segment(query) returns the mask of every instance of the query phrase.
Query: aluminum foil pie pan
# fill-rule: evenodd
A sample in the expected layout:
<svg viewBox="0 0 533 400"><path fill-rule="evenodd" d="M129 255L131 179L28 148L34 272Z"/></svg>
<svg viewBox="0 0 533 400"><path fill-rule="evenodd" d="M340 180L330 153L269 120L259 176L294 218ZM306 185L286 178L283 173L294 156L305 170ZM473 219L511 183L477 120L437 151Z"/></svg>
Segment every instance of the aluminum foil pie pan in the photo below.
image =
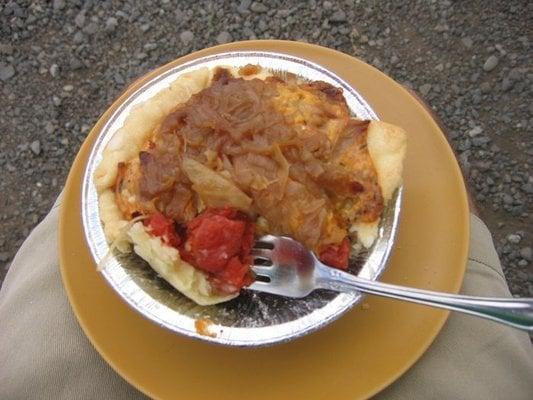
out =
<svg viewBox="0 0 533 400"><path fill-rule="evenodd" d="M303 336L324 326L338 318L363 299L360 293L338 293L319 289L304 299L293 299L245 290L236 298L228 302L210 306L200 306L179 293L161 278L139 257L132 253L127 255L113 253L108 256L102 275L121 298L137 311L154 322L177 333L207 341L232 346L258 346L283 342ZM345 99L353 115L362 119L378 119L376 114L358 92L335 74L321 66L306 60L288 55L269 52L239 51L218 54L197 59L172 68L149 80L122 103L112 115L99 133L89 157L83 180L82 193L82 217L85 236L96 267L109 251L99 214L97 191L92 176L102 157L103 150L111 138L123 124L126 117L134 106L147 100L182 74L202 67L231 66L240 67L249 64L255 64L277 73L292 73L306 80L321 80L343 89ZM401 201L401 187L384 210L377 239L372 248L359 257L357 265L351 272L368 279L377 280L386 267L393 245L398 226ZM197 330L196 320L210 321L208 327L209 335Z"/></svg>

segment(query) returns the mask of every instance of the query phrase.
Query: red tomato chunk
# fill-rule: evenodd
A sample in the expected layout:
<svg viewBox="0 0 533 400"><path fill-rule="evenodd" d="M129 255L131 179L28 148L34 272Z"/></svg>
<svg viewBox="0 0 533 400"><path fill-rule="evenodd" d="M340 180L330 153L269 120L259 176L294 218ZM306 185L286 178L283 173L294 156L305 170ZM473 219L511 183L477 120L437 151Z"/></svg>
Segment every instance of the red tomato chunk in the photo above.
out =
<svg viewBox="0 0 533 400"><path fill-rule="evenodd" d="M346 270L348 267L348 261L350 249L350 243L348 238L345 238L340 245L328 245L320 252L319 257L322 262L328 265L339 269Z"/></svg>
<svg viewBox="0 0 533 400"><path fill-rule="evenodd" d="M173 247L178 248L181 243L181 239L176 232L175 225L173 220L166 217L162 213L157 213L152 215L144 221L145 226L147 226L153 235L161 238L163 242Z"/></svg>
<svg viewBox="0 0 533 400"><path fill-rule="evenodd" d="M254 225L245 214L229 208L209 209L192 220L187 225L187 238L180 250L183 259L198 268L210 274L212 283L220 290L227 292L234 292L251 282L250 267L251 262L250 251L253 244Z"/></svg>

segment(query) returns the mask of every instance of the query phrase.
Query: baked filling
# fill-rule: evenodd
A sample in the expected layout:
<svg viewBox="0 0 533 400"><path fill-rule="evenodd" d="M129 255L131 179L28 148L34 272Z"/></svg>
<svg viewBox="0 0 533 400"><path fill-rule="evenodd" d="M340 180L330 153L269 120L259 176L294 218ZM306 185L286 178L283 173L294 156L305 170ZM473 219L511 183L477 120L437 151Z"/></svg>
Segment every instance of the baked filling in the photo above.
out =
<svg viewBox="0 0 533 400"><path fill-rule="evenodd" d="M405 150L405 134L401 129L388 124L359 120L351 116L341 90L325 82L302 82L294 76L259 76L261 68L249 65L237 71L224 68L209 71L208 83L185 101L177 104L141 135L136 136L137 148L130 150L129 156L104 156L103 167L95 178L105 205L117 207L123 222L142 217L128 237L136 252L144 258L166 279L170 281L154 264L153 257L158 257L157 250L138 250L140 229L160 242L157 246L174 249L171 271L187 264L205 276L208 295L233 295L252 282L250 250L255 237L265 234L292 236L313 251L326 265L346 270L351 249L360 240L367 248L373 240L385 203L400 183L402 161ZM115 167L113 178L100 185L98 180L105 176L110 165ZM104 226L114 221L107 221L100 207ZM109 240L115 239L112 234L105 230Z"/></svg>

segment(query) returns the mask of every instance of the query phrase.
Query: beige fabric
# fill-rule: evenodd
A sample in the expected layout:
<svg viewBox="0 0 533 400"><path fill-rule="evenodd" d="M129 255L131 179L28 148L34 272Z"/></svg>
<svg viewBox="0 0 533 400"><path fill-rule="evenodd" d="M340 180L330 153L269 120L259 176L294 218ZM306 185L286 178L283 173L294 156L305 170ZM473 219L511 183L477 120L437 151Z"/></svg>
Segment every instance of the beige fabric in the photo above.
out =
<svg viewBox="0 0 533 400"><path fill-rule="evenodd" d="M145 399L142 395L114 372L93 348L81 330L67 300L61 281L57 258L57 225L59 208L56 204L44 221L37 226L21 247L13 261L0 292L0 400L15 400L48 399L52 400L97 399Z"/></svg>
<svg viewBox="0 0 533 400"><path fill-rule="evenodd" d="M58 209L57 203L44 221L32 232L19 251L13 262L0 292L0 399L140 399L146 398L120 378L99 356L82 333L70 308L61 283L57 259L57 231ZM390 387L376 397L380 400L391 399L514 399L518 400L533 398L533 352L527 334L476 318L453 314L433 345L411 370ZM510 296L489 233L479 218L471 217L472 232L470 260L462 292L470 295Z"/></svg>

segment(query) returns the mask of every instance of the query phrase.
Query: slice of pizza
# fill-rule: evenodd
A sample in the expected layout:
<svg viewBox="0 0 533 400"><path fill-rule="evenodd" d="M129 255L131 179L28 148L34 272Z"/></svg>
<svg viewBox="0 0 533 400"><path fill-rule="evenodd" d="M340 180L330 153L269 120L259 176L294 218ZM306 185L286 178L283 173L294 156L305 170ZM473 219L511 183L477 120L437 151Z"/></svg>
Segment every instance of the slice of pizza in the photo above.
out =
<svg viewBox="0 0 533 400"><path fill-rule="evenodd" d="M376 238L383 209L401 183L402 167L406 149L406 134L401 128L379 121L362 121L351 116L341 89L324 82L307 82L289 74L275 76L255 65L239 68L201 69L182 75L167 88L133 109L106 147L94 177L99 196L100 214L107 240L122 252L134 251L176 289L200 305L216 304L236 297L241 289L253 281L250 252L255 237L263 234L288 235L298 240L311 250L326 264L335 268L348 269L350 256L360 247L371 247Z"/></svg>

